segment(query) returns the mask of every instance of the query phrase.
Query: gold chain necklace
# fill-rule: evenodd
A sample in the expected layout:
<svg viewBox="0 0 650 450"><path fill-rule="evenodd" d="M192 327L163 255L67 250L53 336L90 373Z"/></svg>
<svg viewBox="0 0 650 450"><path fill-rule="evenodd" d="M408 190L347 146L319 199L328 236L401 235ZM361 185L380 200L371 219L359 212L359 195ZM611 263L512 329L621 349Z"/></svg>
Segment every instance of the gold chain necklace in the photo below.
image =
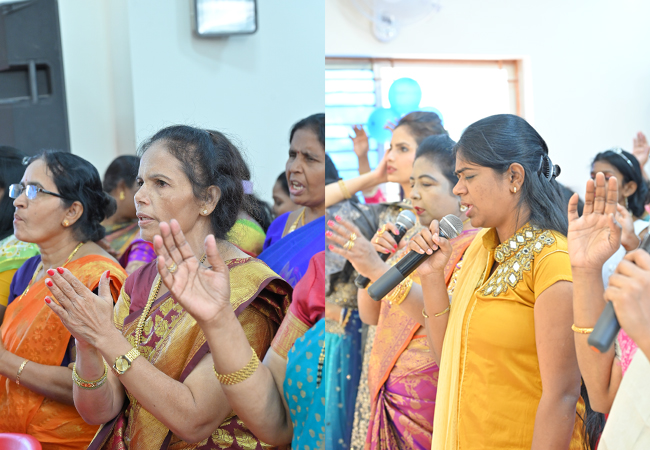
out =
<svg viewBox="0 0 650 450"><path fill-rule="evenodd" d="M134 347L138 347L140 345L144 324L150 313L152 306L158 295L162 282L160 275L161 274L157 274L152 286L148 299L142 314L138 322L136 329L134 343L133 342ZM204 263L207 257L207 254L204 254L201 259L199 263Z"/></svg>
<svg viewBox="0 0 650 450"><path fill-rule="evenodd" d="M29 290L32 286L38 274L43 267L42 259L34 273L31 280L26 289L20 297L19 301L27 294ZM84 242L80 242L68 257L63 265L64 266L68 264L77 252L84 244Z"/></svg>
<svg viewBox="0 0 650 450"><path fill-rule="evenodd" d="M288 234L296 230L297 227L299 222L301 221L301 226L305 226L305 220L304 216L305 216L306 207L303 207L303 209L290 228L287 233Z"/></svg>

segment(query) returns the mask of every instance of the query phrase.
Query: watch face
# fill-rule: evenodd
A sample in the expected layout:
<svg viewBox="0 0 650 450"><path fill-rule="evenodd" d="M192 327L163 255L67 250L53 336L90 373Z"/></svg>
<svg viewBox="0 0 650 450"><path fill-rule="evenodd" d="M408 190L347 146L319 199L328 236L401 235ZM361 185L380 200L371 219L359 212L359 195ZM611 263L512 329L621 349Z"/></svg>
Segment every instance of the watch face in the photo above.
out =
<svg viewBox="0 0 650 450"><path fill-rule="evenodd" d="M115 363L116 368L118 372L122 373L126 371L130 366L130 365L129 361L125 358L124 357L120 357Z"/></svg>

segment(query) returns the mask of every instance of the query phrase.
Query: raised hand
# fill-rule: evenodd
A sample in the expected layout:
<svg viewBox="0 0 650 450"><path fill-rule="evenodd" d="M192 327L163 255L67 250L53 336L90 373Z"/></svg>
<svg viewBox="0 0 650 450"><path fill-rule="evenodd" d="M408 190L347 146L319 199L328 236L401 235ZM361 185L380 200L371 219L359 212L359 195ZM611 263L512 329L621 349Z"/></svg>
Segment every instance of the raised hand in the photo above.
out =
<svg viewBox="0 0 650 450"><path fill-rule="evenodd" d="M608 287L605 292L605 299L613 302L616 314L621 326L632 339L639 345L650 342L650 299L647 294L650 290L650 255L643 250L636 250L626 255L624 259L618 266L615 273L610 277Z"/></svg>
<svg viewBox="0 0 650 450"><path fill-rule="evenodd" d="M378 267L383 267L385 263L378 256L375 248L361 233L355 225L336 215L336 222L329 220L327 224L329 228L326 232L326 238L330 243L329 248L332 252L340 255L347 259L360 274L371 279L373 274ZM352 241L352 245L347 243ZM386 270L385 266L382 272Z"/></svg>
<svg viewBox="0 0 650 450"><path fill-rule="evenodd" d="M362 125L353 125L354 136L351 135L349 136L353 143L353 150L357 157L363 157L368 153L369 149L368 137Z"/></svg>
<svg viewBox="0 0 650 450"><path fill-rule="evenodd" d="M638 248L640 241L639 237L636 235L634 227L634 219L632 214L620 204L617 204L617 211L615 215L616 221L620 224L622 229L621 242L626 251L631 251Z"/></svg>
<svg viewBox="0 0 650 450"><path fill-rule="evenodd" d="M174 298L201 325L217 323L225 315L224 309L232 311L230 304L230 291L229 272L228 268L220 256L214 236L210 235L205 239L205 249L207 257L207 261L211 267L203 267L200 262L194 254L177 221L173 219L169 223L161 222L160 227L161 235L154 237L154 250L158 256L157 263L158 270L163 282Z"/></svg>
<svg viewBox="0 0 650 450"><path fill-rule="evenodd" d="M639 162L642 170L646 163L647 163L650 151L650 145L647 140L646 136L642 132L638 132L636 136L633 140L633 148L632 152Z"/></svg>
<svg viewBox="0 0 650 450"><path fill-rule="evenodd" d="M439 231L439 222L433 219L429 228L425 228L411 238L409 245L410 249L419 253L433 255L428 258L418 267L417 271L421 278L428 275L444 273L445 267L452 254L452 246L446 238L440 236Z"/></svg>
<svg viewBox="0 0 650 450"><path fill-rule="evenodd" d="M577 210L578 195L574 193L569 202L568 211L569 225L567 239L571 264L574 269L601 270L604 263L617 251L621 244L622 229L615 219L618 196L617 181L615 177L610 177L607 182L603 173L597 173L595 179L587 182L583 215L579 218Z"/></svg>
<svg viewBox="0 0 650 450"><path fill-rule="evenodd" d="M109 339L112 333L119 333L113 324L113 300L110 289L110 272L106 272L101 276L98 291L99 295L96 295L75 277L69 270L60 268L56 270L51 269L46 272L49 276L45 281L55 300L49 296L45 297L45 302L61 320L64 325L76 340L78 345L87 344L99 348L101 340Z"/></svg>

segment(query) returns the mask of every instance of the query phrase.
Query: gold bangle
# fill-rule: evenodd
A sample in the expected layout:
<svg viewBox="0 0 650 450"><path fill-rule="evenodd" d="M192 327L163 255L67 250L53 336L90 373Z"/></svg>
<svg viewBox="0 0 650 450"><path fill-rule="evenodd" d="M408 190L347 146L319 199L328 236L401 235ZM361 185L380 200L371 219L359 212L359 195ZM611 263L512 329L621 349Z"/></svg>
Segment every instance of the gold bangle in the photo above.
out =
<svg viewBox="0 0 650 450"><path fill-rule="evenodd" d="M386 300L392 305L399 305L405 300L409 293L413 283L413 280L409 277L404 280L397 286L386 296Z"/></svg>
<svg viewBox="0 0 650 450"><path fill-rule="evenodd" d="M571 329L575 332L582 334L589 334L593 332L594 328L584 328L578 327L574 324L572 324Z"/></svg>
<svg viewBox="0 0 650 450"><path fill-rule="evenodd" d="M345 199L350 199L351 197L351 195L347 187L342 179L341 179L339 180L338 181L339 187Z"/></svg>
<svg viewBox="0 0 650 450"><path fill-rule="evenodd" d="M73 365L72 378L75 384L81 388L88 390L92 390L96 389L100 387L105 383L107 379L108 369L108 364L104 360L104 373L99 379L92 381L86 380L82 378L77 374L76 369L76 361Z"/></svg>
<svg viewBox="0 0 650 450"><path fill-rule="evenodd" d="M422 311L422 313L423 317L427 319L430 317L426 314L425 309L422 310Z"/></svg>
<svg viewBox="0 0 650 450"><path fill-rule="evenodd" d="M252 356L248 364L241 369L233 373L227 374L221 374L217 373L216 368L212 367L217 378L221 384L226 385L232 385L237 384L244 381L250 377L255 371L260 363L260 361L254 349L251 347L252 352Z"/></svg>
<svg viewBox="0 0 650 450"><path fill-rule="evenodd" d="M20 385L20 377L23 370L27 363L31 361L27 359L25 359L21 364L17 372L16 379L15 381L17 385Z"/></svg>
<svg viewBox="0 0 650 450"><path fill-rule="evenodd" d="M446 309L439 313L435 314L434 313L434 317L439 317L449 312L450 310L450 304Z"/></svg>

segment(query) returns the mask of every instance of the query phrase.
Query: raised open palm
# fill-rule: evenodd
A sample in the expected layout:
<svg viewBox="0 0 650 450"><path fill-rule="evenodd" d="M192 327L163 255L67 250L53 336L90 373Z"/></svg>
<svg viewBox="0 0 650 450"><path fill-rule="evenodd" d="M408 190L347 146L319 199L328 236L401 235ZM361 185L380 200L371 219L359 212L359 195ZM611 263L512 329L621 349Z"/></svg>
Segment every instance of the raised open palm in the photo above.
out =
<svg viewBox="0 0 650 450"><path fill-rule="evenodd" d="M621 243L621 227L616 221L614 216L617 210L618 191L616 177L611 177L606 181L603 173L597 173L595 179L587 182L583 215L579 218L577 210L578 195L574 193L569 202L568 211L569 225L567 239L571 263L574 268L601 270L603 265L618 249Z"/></svg>
<svg viewBox="0 0 650 450"><path fill-rule="evenodd" d="M229 270L219 254L214 236L208 236L205 241L205 250L210 268L203 267L193 252L176 220L171 220L169 224L162 222L160 226L161 236L154 236L154 248L158 257L158 270L164 283L175 300L200 323L210 323L216 321L224 314L224 310L230 308L230 293Z"/></svg>

